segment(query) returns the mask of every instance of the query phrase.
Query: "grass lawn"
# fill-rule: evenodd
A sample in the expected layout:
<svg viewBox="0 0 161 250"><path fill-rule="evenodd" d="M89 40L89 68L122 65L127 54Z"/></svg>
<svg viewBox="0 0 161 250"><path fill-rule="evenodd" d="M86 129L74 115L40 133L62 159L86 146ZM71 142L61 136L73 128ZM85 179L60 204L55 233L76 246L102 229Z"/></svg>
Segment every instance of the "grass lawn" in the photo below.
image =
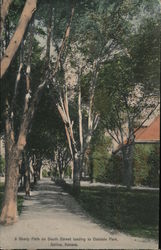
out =
<svg viewBox="0 0 161 250"><path fill-rule="evenodd" d="M23 197L18 195L17 206L19 216L21 212L22 211L22 207L24 199ZM4 183L0 183L0 214L1 212L3 200L4 190Z"/></svg>
<svg viewBox="0 0 161 250"><path fill-rule="evenodd" d="M118 229L119 231L127 233L133 236L143 237L148 238L158 239L159 209L159 191L128 190L123 188L115 188L93 187L81 187L81 191L80 195L76 198L80 205L95 219L102 225L108 228L114 229ZM68 191L70 191L70 187L65 185Z"/></svg>

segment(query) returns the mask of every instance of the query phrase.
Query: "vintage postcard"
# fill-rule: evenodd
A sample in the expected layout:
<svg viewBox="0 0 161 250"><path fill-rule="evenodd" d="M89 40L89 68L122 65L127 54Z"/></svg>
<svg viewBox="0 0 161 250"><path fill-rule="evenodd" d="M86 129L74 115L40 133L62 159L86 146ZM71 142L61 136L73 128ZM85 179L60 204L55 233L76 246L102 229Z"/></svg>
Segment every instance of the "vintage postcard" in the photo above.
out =
<svg viewBox="0 0 161 250"><path fill-rule="evenodd" d="M0 94L1 98L0 109L0 249L138 249L159 249L159 211L160 139L160 38L161 4L160 0L2 0L0 26L1 73Z"/></svg>

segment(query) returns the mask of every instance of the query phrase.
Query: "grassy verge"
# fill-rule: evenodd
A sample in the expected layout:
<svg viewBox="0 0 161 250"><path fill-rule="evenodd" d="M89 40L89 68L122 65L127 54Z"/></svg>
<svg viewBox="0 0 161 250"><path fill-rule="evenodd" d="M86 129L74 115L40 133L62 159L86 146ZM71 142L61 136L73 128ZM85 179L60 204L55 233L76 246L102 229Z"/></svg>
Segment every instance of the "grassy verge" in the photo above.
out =
<svg viewBox="0 0 161 250"><path fill-rule="evenodd" d="M133 236L143 237L147 238L158 239L159 210L159 192L155 191L131 190L130 191L123 188L115 188L93 187L81 187L81 192L79 196L75 197L81 206L95 219L102 225L108 228L117 229L120 231L127 233ZM65 185L65 189L72 194L71 189L68 185Z"/></svg>
<svg viewBox="0 0 161 250"><path fill-rule="evenodd" d="M20 216L22 209L24 198L23 197L18 195L17 204L18 213ZM0 183L0 214L1 212L2 207L4 192L4 183Z"/></svg>

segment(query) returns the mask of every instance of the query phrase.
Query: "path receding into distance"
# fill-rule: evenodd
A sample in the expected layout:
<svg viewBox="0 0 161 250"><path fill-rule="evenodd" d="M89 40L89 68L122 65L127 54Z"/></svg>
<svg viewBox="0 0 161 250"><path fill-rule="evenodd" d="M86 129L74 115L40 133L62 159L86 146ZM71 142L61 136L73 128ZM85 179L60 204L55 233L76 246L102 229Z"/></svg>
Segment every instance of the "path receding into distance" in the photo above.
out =
<svg viewBox="0 0 161 250"><path fill-rule="evenodd" d="M10 226L0 226L0 249L158 249L158 243L152 240L134 237L109 229L105 229L94 222L92 218L86 214L72 196L64 192L61 187L56 186L53 182L48 179L44 179L39 181L35 189L31 194L31 198L25 199L22 212L18 220L18 222Z"/></svg>

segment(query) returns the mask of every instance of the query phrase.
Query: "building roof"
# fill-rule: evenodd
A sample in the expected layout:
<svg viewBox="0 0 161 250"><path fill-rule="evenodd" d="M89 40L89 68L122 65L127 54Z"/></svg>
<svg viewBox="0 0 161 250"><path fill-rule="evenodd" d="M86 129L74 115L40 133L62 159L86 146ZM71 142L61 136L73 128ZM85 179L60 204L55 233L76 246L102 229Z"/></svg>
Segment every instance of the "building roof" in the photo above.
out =
<svg viewBox="0 0 161 250"><path fill-rule="evenodd" d="M160 115L159 115L151 122L149 126L139 128L135 133L135 143L138 144L144 144L159 143L160 141ZM121 143L113 153L117 153L123 146ZM126 139L124 142L124 146L127 142L127 141Z"/></svg>
<svg viewBox="0 0 161 250"><path fill-rule="evenodd" d="M136 130L135 137L135 143L156 143L160 141L160 116L161 115L157 116L149 126L141 128L137 131Z"/></svg>

